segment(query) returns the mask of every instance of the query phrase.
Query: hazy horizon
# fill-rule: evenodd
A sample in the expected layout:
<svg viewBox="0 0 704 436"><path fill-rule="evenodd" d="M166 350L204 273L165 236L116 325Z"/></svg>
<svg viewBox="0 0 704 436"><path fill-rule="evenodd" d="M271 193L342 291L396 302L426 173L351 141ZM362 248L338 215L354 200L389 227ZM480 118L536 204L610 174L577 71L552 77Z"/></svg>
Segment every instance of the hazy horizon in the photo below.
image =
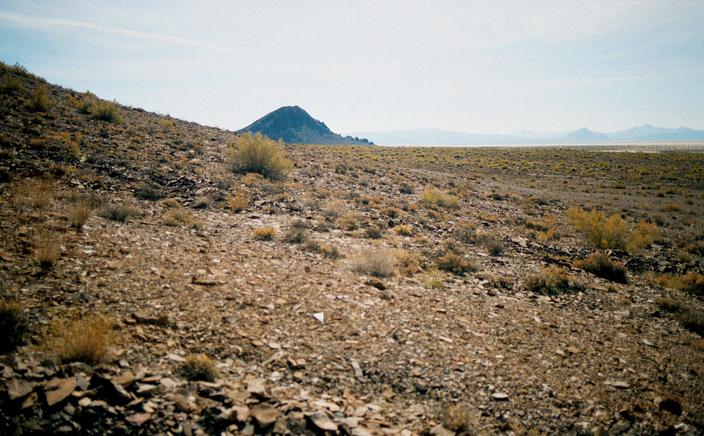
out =
<svg viewBox="0 0 704 436"><path fill-rule="evenodd" d="M16 62L52 82L81 91L88 90L108 99L208 125L237 130L280 106L298 105L339 133L422 128L478 133L565 132L585 127L598 132L611 132L647 124L663 127L704 129L704 25L704 6L700 1L544 2L535 3L509 2L438 3L422 1L353 2L199 2L127 2L100 4L79 1L57 2L0 1L0 60L12 64Z"/></svg>

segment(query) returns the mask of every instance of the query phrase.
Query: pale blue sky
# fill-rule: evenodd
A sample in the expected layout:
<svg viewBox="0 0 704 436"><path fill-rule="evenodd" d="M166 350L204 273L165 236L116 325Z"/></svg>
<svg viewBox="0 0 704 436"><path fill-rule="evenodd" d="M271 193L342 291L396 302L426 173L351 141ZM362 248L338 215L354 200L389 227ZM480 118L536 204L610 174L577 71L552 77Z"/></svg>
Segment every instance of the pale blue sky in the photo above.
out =
<svg viewBox="0 0 704 436"><path fill-rule="evenodd" d="M0 59L7 63L19 62L45 79L78 90L89 90L105 98L194 121L232 129L240 128L279 106L297 104L339 132L428 127L484 133L522 130L561 131L587 126L598 131L610 131L648 123L666 127L704 128L704 0L630 1L448 1L334 1L10 1L0 0Z"/></svg>

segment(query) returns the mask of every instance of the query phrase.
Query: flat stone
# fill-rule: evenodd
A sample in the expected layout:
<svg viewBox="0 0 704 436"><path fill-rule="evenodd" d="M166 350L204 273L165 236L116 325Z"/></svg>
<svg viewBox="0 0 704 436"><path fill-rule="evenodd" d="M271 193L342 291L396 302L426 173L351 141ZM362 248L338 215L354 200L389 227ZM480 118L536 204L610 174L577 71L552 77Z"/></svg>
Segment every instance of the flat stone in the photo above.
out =
<svg viewBox="0 0 704 436"><path fill-rule="evenodd" d="M429 432L430 435L437 436L454 436L455 434L456 433L445 428L441 425L436 425L438 426L433 427Z"/></svg>
<svg viewBox="0 0 704 436"><path fill-rule="evenodd" d="M505 393L501 392L497 392L493 394L492 394L491 398L494 400L499 401L506 401L509 399L509 395Z"/></svg>
<svg viewBox="0 0 704 436"><path fill-rule="evenodd" d="M142 425L146 422L151 418L151 414L147 413L136 413L132 415L131 415L126 418L127 422L134 426L138 427Z"/></svg>
<svg viewBox="0 0 704 436"><path fill-rule="evenodd" d="M25 380L19 379L11 379L7 384L7 391L9 399L13 401L24 397L30 394L34 390L35 384L31 382Z"/></svg>
<svg viewBox="0 0 704 436"><path fill-rule="evenodd" d="M266 406L259 406L251 409L251 416L256 420L260 427L267 427L272 424L276 421L280 414L279 410L272 407Z"/></svg>
<svg viewBox="0 0 704 436"><path fill-rule="evenodd" d="M256 378L248 381L247 386L247 390L250 394L259 395L264 395L266 391L265 380L261 378Z"/></svg>
<svg viewBox="0 0 704 436"><path fill-rule="evenodd" d="M65 400L74 391L77 386L77 382L74 376L66 379L54 379L47 383L45 393L47 405L51 407Z"/></svg>
<svg viewBox="0 0 704 436"><path fill-rule="evenodd" d="M319 429L323 431L329 431L334 432L338 430L338 426L330 419L326 413L318 411L314 413L309 417L312 423Z"/></svg>

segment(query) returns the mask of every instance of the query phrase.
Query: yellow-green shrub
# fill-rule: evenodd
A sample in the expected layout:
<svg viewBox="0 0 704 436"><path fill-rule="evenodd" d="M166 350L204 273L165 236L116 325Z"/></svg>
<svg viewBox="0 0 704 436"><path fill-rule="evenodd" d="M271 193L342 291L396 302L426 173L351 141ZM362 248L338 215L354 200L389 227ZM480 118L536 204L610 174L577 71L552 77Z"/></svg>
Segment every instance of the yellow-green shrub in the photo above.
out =
<svg viewBox="0 0 704 436"><path fill-rule="evenodd" d="M424 205L433 207L452 208L456 208L459 204L459 198L456 196L440 190L435 188L429 188L424 191L421 195L421 201Z"/></svg>
<svg viewBox="0 0 704 436"><path fill-rule="evenodd" d="M234 145L230 150L230 166L234 172L243 173L258 173L270 179L283 179L293 167L293 162L288 159L281 143L270 139L262 134L256 134L246 133L239 136Z"/></svg>
<svg viewBox="0 0 704 436"><path fill-rule="evenodd" d="M636 252L648 246L658 238L658 231L653 223L641 222L634 231L619 214L614 214L608 217L596 210L586 211L581 208L569 208L566 214L575 228L584 235L586 239L598 248L605 249L610 248L627 250L631 252Z"/></svg>

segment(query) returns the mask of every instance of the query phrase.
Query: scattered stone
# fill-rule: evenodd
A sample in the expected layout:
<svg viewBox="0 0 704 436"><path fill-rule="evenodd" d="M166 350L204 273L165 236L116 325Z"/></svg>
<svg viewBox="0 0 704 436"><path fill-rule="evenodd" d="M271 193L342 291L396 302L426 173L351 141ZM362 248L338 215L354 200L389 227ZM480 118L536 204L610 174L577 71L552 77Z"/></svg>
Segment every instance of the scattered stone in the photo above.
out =
<svg viewBox="0 0 704 436"><path fill-rule="evenodd" d="M34 390L35 384L31 382L20 379L11 379L7 384L7 391L9 399L13 401L24 397L30 394Z"/></svg>
<svg viewBox="0 0 704 436"><path fill-rule="evenodd" d="M331 420L326 413L318 411L309 416L312 423L320 430L324 431L335 432L338 430L338 426Z"/></svg>
<svg viewBox="0 0 704 436"><path fill-rule="evenodd" d="M77 383L75 377L71 377L64 379L54 379L48 382L45 387L45 397L47 405L51 407L65 400L74 391L77 386Z"/></svg>
<svg viewBox="0 0 704 436"><path fill-rule="evenodd" d="M429 434L433 436L455 436L455 432L451 431L447 429L441 425L438 425L430 429Z"/></svg>
<svg viewBox="0 0 704 436"><path fill-rule="evenodd" d="M128 416L126 419L130 424L137 427L141 426L151 418L151 414L147 413L135 413L135 414Z"/></svg>
<svg viewBox="0 0 704 436"><path fill-rule="evenodd" d="M492 394L491 398L496 401L506 401L509 399L509 395L507 393L501 392L497 392Z"/></svg>
<svg viewBox="0 0 704 436"><path fill-rule="evenodd" d="M267 427L275 422L279 416L281 412L277 409L269 406L257 406L251 410L251 415L257 422L259 426L263 428Z"/></svg>

